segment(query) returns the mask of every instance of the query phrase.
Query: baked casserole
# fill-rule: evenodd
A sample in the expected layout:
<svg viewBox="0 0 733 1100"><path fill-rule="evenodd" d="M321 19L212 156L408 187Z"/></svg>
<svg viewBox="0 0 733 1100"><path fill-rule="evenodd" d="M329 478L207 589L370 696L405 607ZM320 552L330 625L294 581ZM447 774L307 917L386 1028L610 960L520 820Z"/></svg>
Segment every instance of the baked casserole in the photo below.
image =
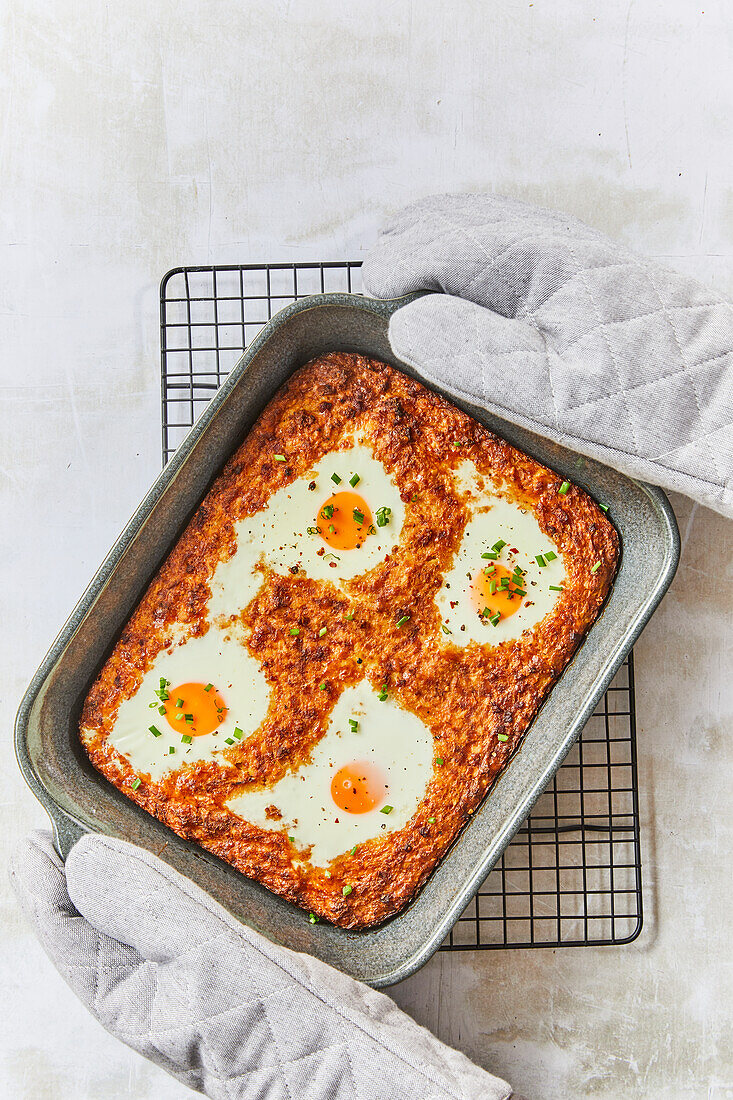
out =
<svg viewBox="0 0 733 1100"><path fill-rule="evenodd" d="M184 838L191 839L311 915L351 929L371 927L400 911L435 867L521 741L538 708L596 617L612 583L619 556L618 535L602 509L584 492L500 439L443 398L390 366L351 353L330 353L299 369L275 396L214 484L138 606L86 699L80 725L81 739L94 766L125 794Z"/></svg>

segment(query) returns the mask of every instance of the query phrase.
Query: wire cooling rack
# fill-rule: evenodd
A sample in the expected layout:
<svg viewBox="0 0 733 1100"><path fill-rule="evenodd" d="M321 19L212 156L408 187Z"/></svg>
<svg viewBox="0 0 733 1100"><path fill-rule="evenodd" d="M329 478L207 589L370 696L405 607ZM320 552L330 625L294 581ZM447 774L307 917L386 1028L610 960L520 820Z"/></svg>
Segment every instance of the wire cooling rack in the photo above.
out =
<svg viewBox="0 0 733 1100"><path fill-rule="evenodd" d="M444 950L622 944L635 939L642 927L642 898L633 659L630 654L559 771L443 945ZM166 274L161 285L162 419L163 458L166 463L254 336L278 309L305 295L327 291L360 291L361 281L358 261L177 268Z"/></svg>

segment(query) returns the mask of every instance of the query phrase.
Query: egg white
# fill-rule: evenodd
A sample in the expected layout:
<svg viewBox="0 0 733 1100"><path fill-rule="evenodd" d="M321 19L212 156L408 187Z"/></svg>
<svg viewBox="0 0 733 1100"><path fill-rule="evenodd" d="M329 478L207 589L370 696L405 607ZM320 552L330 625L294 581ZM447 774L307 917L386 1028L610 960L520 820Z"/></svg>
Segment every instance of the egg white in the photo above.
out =
<svg viewBox="0 0 733 1100"><path fill-rule="evenodd" d="M222 752L230 748L225 742L228 737L236 742L233 731L239 726L245 737L255 731L265 717L269 701L269 688L257 662L230 631L223 631L212 626L205 635L186 638L170 651L160 652L135 694L121 704L108 742L129 761L136 773L149 776L154 782L186 763L218 760L224 767L229 765ZM184 724L179 732L171 727L165 715L149 705L160 702L155 693L160 687L161 677L170 682L170 691L185 683L212 683L227 705L227 712L222 724L212 733L193 737L189 745L180 740L187 731ZM162 736L156 736L150 732L150 726L155 726Z"/></svg>
<svg viewBox="0 0 733 1100"><path fill-rule="evenodd" d="M441 632L442 642L464 646L471 642L496 645L507 640L515 639L541 621L554 606L560 594L551 590L550 586L560 587L566 579L563 558L557 546L541 529L532 511L498 493L497 488L469 461L464 461L455 473L456 486L466 497L470 515L451 569L446 572L436 600L443 625L449 633ZM494 625L479 615L472 602L472 577L490 562L480 557L501 539L508 544L499 552L498 563L512 570L516 565L527 572L522 587L527 593L518 610ZM536 556L553 551L557 557L541 568L537 563Z"/></svg>
<svg viewBox="0 0 733 1100"><path fill-rule="evenodd" d="M208 614L211 619L236 614L250 602L263 584L263 574L256 568L260 563L283 576L294 564L308 577L338 584L368 571L385 558L399 541L405 511L396 483L364 442L357 442L351 449L330 453L320 460L309 473L272 495L264 509L236 524L237 549L229 560L218 565L212 579ZM308 533L308 528L316 526L318 509L334 492L352 489L348 481L354 473L361 478L353 490L364 498L373 515L383 506L392 510L385 527L376 526L376 533L368 536L361 547L350 550L332 550L318 534ZM330 478L334 472L342 479L337 486ZM316 483L315 491L308 488L312 482Z"/></svg>
<svg viewBox="0 0 733 1100"><path fill-rule="evenodd" d="M433 772L433 739L430 730L413 714L400 708L391 696L381 701L367 680L345 690L334 708L328 729L313 751L311 760L266 789L246 791L228 800L228 808L246 821L271 830L286 831L298 848L313 846L309 859L313 865L324 866L336 857L368 839L384 836L407 825L424 796ZM384 801L367 813L351 814L339 808L331 797L331 783L336 771L354 761L366 761L377 767L386 776L387 786ZM273 804L281 812L282 820L274 821L267 818L264 810ZM351 732L349 719L357 719L359 726L357 732ZM393 807L388 815L379 811L385 804Z"/></svg>

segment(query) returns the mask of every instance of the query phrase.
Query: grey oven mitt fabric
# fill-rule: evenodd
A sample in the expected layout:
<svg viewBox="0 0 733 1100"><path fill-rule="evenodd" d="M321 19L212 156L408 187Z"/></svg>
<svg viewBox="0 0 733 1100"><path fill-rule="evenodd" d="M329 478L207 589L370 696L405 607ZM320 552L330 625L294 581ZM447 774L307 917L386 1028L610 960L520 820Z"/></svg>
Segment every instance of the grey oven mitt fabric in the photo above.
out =
<svg viewBox="0 0 733 1100"><path fill-rule="evenodd" d="M107 1030L191 1088L223 1100L371 1100L508 1100L513 1090L417 1025L388 998L312 957L276 946L232 917L197 886L151 854L125 842L94 835L85 836L74 846L64 866L47 833L36 833L17 853L11 873L14 888L47 953L68 984Z"/></svg>
<svg viewBox="0 0 733 1100"><path fill-rule="evenodd" d="M391 318L389 334L394 353L431 380L509 420L639 478L685 494L731 518L733 512L733 306L689 277L664 269L636 255L573 218L500 197L473 194L434 196L408 207L394 217L363 265L364 289L378 298L392 298L423 289L438 292L400 308Z"/></svg>

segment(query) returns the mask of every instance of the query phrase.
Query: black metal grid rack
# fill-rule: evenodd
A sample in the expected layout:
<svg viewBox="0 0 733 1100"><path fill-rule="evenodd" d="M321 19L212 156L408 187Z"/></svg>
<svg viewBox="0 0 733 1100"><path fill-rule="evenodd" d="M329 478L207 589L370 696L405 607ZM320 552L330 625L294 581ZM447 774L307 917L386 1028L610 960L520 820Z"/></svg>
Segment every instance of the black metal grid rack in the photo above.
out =
<svg viewBox="0 0 733 1100"><path fill-rule="evenodd" d="M508 947L627 944L639 934L642 924L642 900L633 659L630 655L547 790L447 939L444 950ZM322 262L178 268L169 272L161 283L162 420L164 462L168 460L255 335L276 311L302 296L325 291L360 291L359 262Z"/></svg>

